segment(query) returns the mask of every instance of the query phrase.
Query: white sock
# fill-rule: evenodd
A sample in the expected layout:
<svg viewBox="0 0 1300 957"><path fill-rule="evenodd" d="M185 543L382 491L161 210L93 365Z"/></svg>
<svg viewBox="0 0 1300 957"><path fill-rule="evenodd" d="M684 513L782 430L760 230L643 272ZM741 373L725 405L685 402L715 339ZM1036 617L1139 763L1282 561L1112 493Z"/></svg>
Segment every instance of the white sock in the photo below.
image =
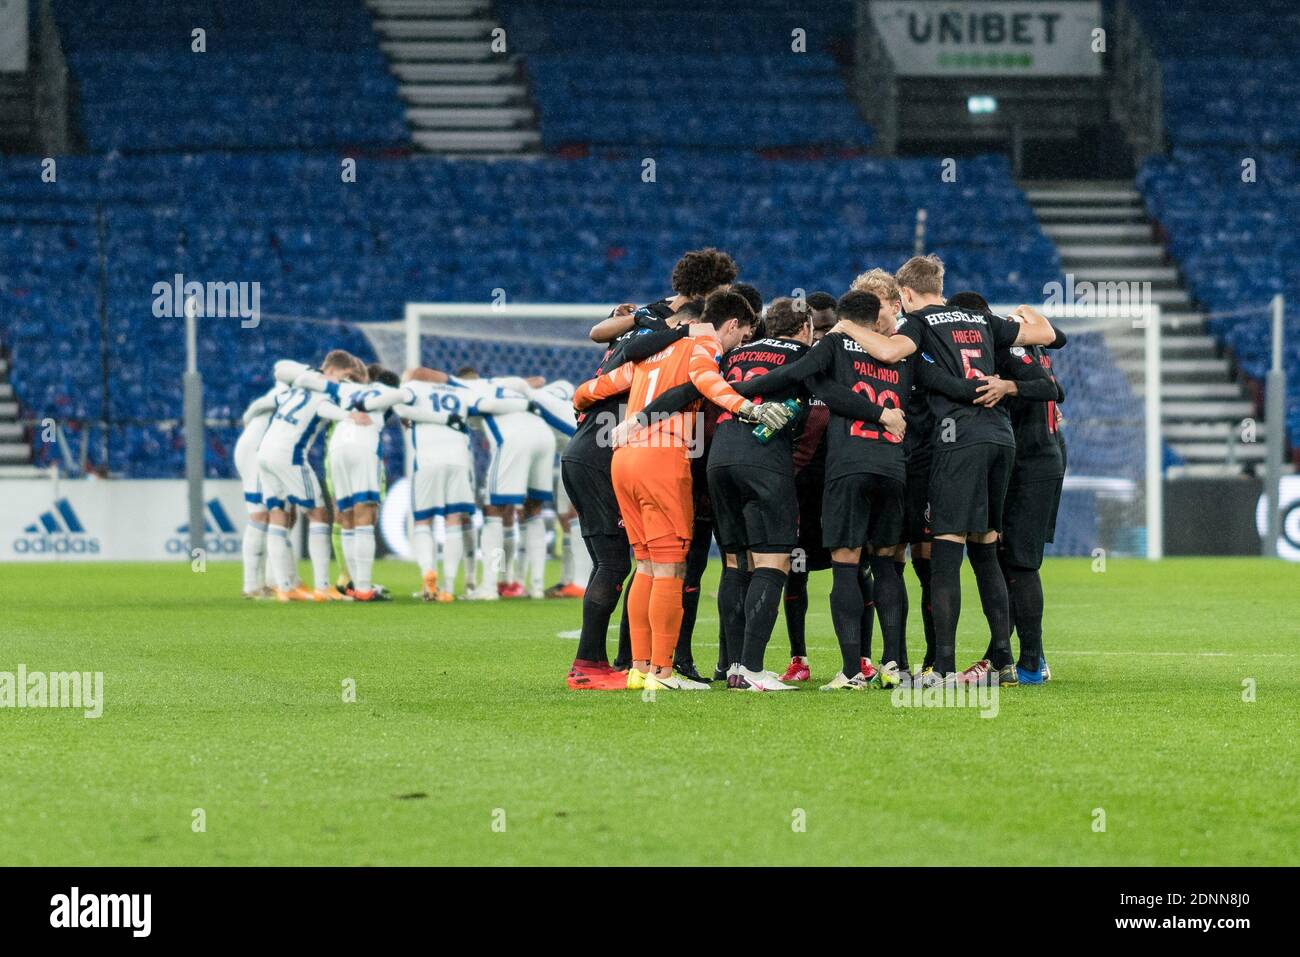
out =
<svg viewBox="0 0 1300 957"><path fill-rule="evenodd" d="M455 526L447 527L447 532L443 546L443 574L441 590L450 593L454 593L457 575L462 556L464 541L460 528Z"/></svg>
<svg viewBox="0 0 1300 957"><path fill-rule="evenodd" d="M312 521L309 526L308 549L313 574L314 588L319 591L326 591L330 588L329 573L331 550L331 526L326 523Z"/></svg>
<svg viewBox="0 0 1300 957"><path fill-rule="evenodd" d="M561 561L562 565L561 578L561 585L567 585L573 583L575 579L575 555L572 536L565 533L565 525L557 516L556 525L556 536L561 542Z"/></svg>
<svg viewBox="0 0 1300 957"><path fill-rule="evenodd" d="M572 581L584 588L588 585L593 568L590 555L584 541L579 520L575 518L568 525L568 537L573 558L573 572Z"/></svg>
<svg viewBox="0 0 1300 957"><path fill-rule="evenodd" d="M290 547L289 554L290 558L289 565L291 587L300 587L302 583L298 567L294 534L295 530L303 521L301 512L295 512L293 522L286 531L286 540Z"/></svg>
<svg viewBox="0 0 1300 957"><path fill-rule="evenodd" d="M371 579L375 553L375 527L367 524L354 528L354 544L356 573L354 579L354 588L359 591L369 591L372 586Z"/></svg>
<svg viewBox="0 0 1300 957"><path fill-rule="evenodd" d="M356 562L356 533L354 529L345 529L341 530L341 545L344 567L349 578L355 586L357 581Z"/></svg>
<svg viewBox="0 0 1300 957"><path fill-rule="evenodd" d="M543 514L539 513L523 523L526 561L529 576L528 585L530 593L538 593L544 590L546 555L546 529Z"/></svg>
<svg viewBox="0 0 1300 957"><path fill-rule="evenodd" d="M462 542L465 560L465 588L467 592L475 588L477 580L477 565L478 559L477 534L468 516L461 528Z"/></svg>
<svg viewBox="0 0 1300 957"><path fill-rule="evenodd" d="M414 554L422 575L435 569L434 555L435 547L432 524L416 524L413 529L412 544Z"/></svg>
<svg viewBox="0 0 1300 957"><path fill-rule="evenodd" d="M504 564L504 530L502 517L497 516L485 517L481 535L479 554L482 570L479 581L481 587L490 589L495 587Z"/></svg>
<svg viewBox="0 0 1300 957"><path fill-rule="evenodd" d="M504 581L509 584L513 584L519 580L518 569L518 551L519 525L518 520L504 529L503 534L503 575Z"/></svg>
<svg viewBox="0 0 1300 957"><path fill-rule="evenodd" d="M243 564L243 590L247 593L257 592L262 586L267 533L266 523L249 520L245 528L242 544Z"/></svg>
<svg viewBox="0 0 1300 957"><path fill-rule="evenodd" d="M291 547L288 538L288 529L273 525L268 528L267 543L268 566L275 580L275 588L287 591L293 587L293 575L292 570L294 563Z"/></svg>

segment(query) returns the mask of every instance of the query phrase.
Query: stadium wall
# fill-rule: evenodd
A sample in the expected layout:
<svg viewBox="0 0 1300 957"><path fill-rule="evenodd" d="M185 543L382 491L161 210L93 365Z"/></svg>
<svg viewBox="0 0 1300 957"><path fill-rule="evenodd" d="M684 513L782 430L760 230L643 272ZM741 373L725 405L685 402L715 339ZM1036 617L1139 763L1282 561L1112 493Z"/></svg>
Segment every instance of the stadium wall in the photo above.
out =
<svg viewBox="0 0 1300 957"><path fill-rule="evenodd" d="M193 561L189 553L187 484L182 480L67 480L34 479L5 481L2 486L5 506L0 523L0 561ZM242 535L246 517L241 483L234 480L209 480L204 483L205 547L204 561L240 561Z"/></svg>

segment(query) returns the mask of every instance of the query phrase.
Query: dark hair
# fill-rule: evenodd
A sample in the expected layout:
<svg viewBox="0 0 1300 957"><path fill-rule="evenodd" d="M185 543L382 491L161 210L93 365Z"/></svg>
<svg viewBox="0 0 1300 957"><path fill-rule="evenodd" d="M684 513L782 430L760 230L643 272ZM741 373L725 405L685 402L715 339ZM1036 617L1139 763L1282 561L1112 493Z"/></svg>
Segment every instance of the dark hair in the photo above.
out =
<svg viewBox="0 0 1300 957"><path fill-rule="evenodd" d="M854 290L848 292L841 296L836 305L837 317L861 324L868 324L876 322L881 304L879 298L875 294L863 291Z"/></svg>
<svg viewBox="0 0 1300 957"><path fill-rule="evenodd" d="M372 382L377 382L395 388L400 386L401 382L400 377L395 373L385 368L377 363L373 363L367 366L368 379Z"/></svg>
<svg viewBox="0 0 1300 957"><path fill-rule="evenodd" d="M740 327L751 326L756 322L754 312L742 295L728 290L719 290L707 298L702 316L702 321L712 324L716 330L733 318L738 320Z"/></svg>
<svg viewBox="0 0 1300 957"><path fill-rule="evenodd" d="M819 311L828 309L832 310L836 308L836 300L832 295L824 291L815 291L807 296L805 301L807 306L810 310Z"/></svg>
<svg viewBox="0 0 1300 957"><path fill-rule="evenodd" d="M767 335L788 338L797 335L810 321L809 311L796 309L794 300L786 296L774 300L769 306L765 318Z"/></svg>
<svg viewBox="0 0 1300 957"><path fill-rule="evenodd" d="M989 304L983 296L973 291L963 291L954 294L946 300L946 307L976 312L989 313L991 309Z"/></svg>
<svg viewBox="0 0 1300 957"><path fill-rule="evenodd" d="M675 314L683 317L687 319L698 319L703 313L705 300L701 297L695 297L688 300L682 304Z"/></svg>
<svg viewBox="0 0 1300 957"><path fill-rule="evenodd" d="M703 249L690 251L684 254L675 265L671 278L671 286L675 293L689 297L707 295L722 286L732 283L738 274L738 267L730 255L711 246Z"/></svg>
<svg viewBox="0 0 1300 957"><path fill-rule="evenodd" d="M738 293L745 298L756 316L760 315L763 310L763 298L755 286L749 283L743 282L738 282L731 285L731 291Z"/></svg>
<svg viewBox="0 0 1300 957"><path fill-rule="evenodd" d="M455 376L459 378L470 377L478 377L478 372L473 366L464 366L456 371Z"/></svg>

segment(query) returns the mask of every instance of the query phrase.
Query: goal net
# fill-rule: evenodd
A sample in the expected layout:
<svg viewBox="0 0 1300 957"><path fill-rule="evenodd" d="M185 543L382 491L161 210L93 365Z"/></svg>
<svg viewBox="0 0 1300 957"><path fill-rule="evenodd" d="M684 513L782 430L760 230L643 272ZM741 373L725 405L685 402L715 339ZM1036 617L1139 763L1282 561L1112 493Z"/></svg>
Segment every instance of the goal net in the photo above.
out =
<svg viewBox="0 0 1300 957"><path fill-rule="evenodd" d="M1160 306L1136 304L1115 306L1041 306L1042 311L1070 337L1066 349L1048 353L1054 372L1067 393L1060 410L1068 463L1052 555L1159 558L1163 555L1161 476L1165 452L1160 433ZM409 303L403 321L365 324L362 328L382 362L393 369L423 365L454 373L469 366L484 375L536 375L578 383L593 375L603 349L588 338L589 328L612 311L612 304L541 304ZM1006 315L1015 306L997 305L993 311Z"/></svg>

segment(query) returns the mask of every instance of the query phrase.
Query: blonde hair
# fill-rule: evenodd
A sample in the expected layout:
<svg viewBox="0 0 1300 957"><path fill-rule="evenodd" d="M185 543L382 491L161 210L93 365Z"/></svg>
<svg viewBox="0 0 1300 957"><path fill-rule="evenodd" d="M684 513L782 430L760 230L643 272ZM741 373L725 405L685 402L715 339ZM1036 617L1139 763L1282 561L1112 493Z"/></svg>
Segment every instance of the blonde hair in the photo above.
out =
<svg viewBox="0 0 1300 957"><path fill-rule="evenodd" d="M883 303L900 301L899 287L893 276L883 269L879 268L873 268L857 276L853 281L850 287L851 291L861 291L873 293Z"/></svg>
<svg viewBox="0 0 1300 957"><path fill-rule="evenodd" d="M899 287L906 287L921 295L943 295L944 264L937 255L931 254L926 256L914 256L901 266L894 277Z"/></svg>

